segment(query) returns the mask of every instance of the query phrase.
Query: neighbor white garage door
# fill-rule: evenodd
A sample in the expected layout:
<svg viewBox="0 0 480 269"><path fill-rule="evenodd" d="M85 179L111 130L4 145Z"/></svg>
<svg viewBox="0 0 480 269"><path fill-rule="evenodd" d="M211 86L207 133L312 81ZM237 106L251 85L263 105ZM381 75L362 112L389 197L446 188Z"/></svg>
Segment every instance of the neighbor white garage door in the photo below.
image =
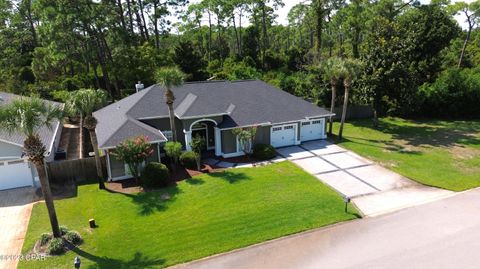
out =
<svg viewBox="0 0 480 269"><path fill-rule="evenodd" d="M307 141L321 139L324 137L324 130L325 126L324 125L324 119L318 119L320 120L316 120L304 122L301 123L300 136L302 142Z"/></svg>
<svg viewBox="0 0 480 269"><path fill-rule="evenodd" d="M272 126L271 139L271 145L274 147L280 147L294 145L295 143L296 124L292 124L294 125Z"/></svg>
<svg viewBox="0 0 480 269"><path fill-rule="evenodd" d="M29 163L26 162L20 161L0 162L0 190L16 188L28 186L33 186L32 170L31 169Z"/></svg>

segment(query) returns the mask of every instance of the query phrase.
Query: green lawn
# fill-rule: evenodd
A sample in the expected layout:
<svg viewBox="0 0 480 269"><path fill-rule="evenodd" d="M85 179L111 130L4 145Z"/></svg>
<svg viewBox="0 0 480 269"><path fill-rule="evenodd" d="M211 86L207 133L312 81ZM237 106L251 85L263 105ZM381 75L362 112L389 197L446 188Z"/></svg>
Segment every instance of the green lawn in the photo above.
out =
<svg viewBox="0 0 480 269"><path fill-rule="evenodd" d="M397 118L385 118L380 120L378 129L373 128L371 120L356 120L346 124L344 131L344 139L340 145L368 158L374 160L391 169L420 183L456 191L464 190L480 186L480 121L451 121L429 120L408 120ZM338 134L338 123L334 129Z"/></svg>
<svg viewBox="0 0 480 269"><path fill-rule="evenodd" d="M56 201L56 205L59 221L70 228L78 231L83 235L85 242L80 248L58 257L50 257L41 262L21 262L19 268L72 268L73 258L77 255L81 257L83 268L159 268L196 259L217 253L223 252L286 235L334 223L353 219L358 216L353 208L348 209L350 213L344 213L343 198L289 161L257 168L232 169L219 173L202 175L181 183L167 190L171 197L169 201L162 201L160 197L165 191L136 194L111 193L106 191L99 191L96 184L78 186L78 195L74 198ZM41 233L50 230L45 204L36 204L33 211L23 249L24 253L29 251ZM99 227L93 230L88 229L88 218L95 218Z"/></svg>

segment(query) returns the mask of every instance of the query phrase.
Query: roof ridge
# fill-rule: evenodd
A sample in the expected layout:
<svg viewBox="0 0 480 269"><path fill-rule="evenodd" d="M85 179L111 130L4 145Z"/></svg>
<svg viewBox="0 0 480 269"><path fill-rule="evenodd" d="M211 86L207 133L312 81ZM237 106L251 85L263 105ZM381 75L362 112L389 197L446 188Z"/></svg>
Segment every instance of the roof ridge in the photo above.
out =
<svg viewBox="0 0 480 269"><path fill-rule="evenodd" d="M214 83L229 82L228 80L206 80L204 81L191 81L183 83L185 84L197 84L210 83Z"/></svg>
<svg viewBox="0 0 480 269"><path fill-rule="evenodd" d="M129 109L125 111L125 115L127 118L129 113L140 101L141 100L149 93L156 84L155 84L151 86L132 95L131 96L133 96L133 95L143 93L143 95L138 98L135 102L131 104L130 108L127 108Z"/></svg>

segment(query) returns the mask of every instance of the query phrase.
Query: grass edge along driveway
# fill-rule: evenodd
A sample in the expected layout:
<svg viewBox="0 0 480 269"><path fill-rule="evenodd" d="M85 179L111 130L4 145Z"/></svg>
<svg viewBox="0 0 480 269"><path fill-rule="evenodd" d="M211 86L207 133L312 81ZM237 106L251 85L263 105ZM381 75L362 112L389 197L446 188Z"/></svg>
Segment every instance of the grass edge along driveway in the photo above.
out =
<svg viewBox="0 0 480 269"><path fill-rule="evenodd" d="M82 259L82 268L160 268L228 251L283 236L339 222L357 218L357 212L351 207L348 213L344 213L344 203L341 197L315 178L288 161L261 167L253 168L229 169L223 172L203 175L181 182L175 187L153 192L134 194L111 193L107 191L100 191L96 184L79 185L77 197L56 201L56 207L60 223L81 233L85 241L79 248L58 257L49 257L44 261L22 261L18 268L71 268L75 255ZM38 204L34 207L22 253L28 252L41 233L49 230L45 204ZM99 227L91 231L88 227L88 218L95 218ZM159 197L167 191L172 198L165 201Z"/></svg>
<svg viewBox="0 0 480 269"><path fill-rule="evenodd" d="M433 120L411 120L389 117L380 119L378 128L374 128L371 119L349 121L345 124L344 139L338 145L355 152L415 181L427 185L455 191L461 191L480 186L480 120L461 121ZM338 133L339 124L335 123L334 133Z"/></svg>

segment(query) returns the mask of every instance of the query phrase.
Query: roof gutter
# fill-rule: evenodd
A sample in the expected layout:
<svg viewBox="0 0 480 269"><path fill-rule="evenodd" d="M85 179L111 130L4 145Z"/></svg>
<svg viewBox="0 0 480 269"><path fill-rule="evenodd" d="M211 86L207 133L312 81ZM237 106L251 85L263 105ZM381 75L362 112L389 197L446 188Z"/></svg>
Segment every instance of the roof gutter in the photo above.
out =
<svg viewBox="0 0 480 269"><path fill-rule="evenodd" d="M168 140L155 140L153 141L149 141L149 144L153 144L165 142L168 142ZM115 146L110 146L108 147L100 147L98 148L104 150L113 149L117 147Z"/></svg>

